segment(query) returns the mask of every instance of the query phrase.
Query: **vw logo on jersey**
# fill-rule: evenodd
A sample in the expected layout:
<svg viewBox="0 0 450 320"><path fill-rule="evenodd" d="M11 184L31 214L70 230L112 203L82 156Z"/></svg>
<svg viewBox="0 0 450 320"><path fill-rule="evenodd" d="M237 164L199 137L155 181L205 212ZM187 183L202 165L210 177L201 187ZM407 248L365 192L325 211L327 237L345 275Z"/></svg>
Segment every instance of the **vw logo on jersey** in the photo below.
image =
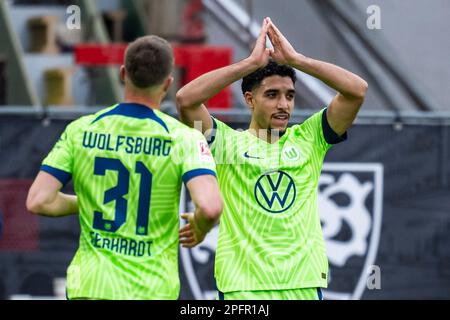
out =
<svg viewBox="0 0 450 320"><path fill-rule="evenodd" d="M260 206L266 211L276 214L284 212L292 206L296 197L296 189L294 181L288 174L282 171L275 171L273 172L265 174L257 181L254 192L255 198Z"/></svg>
<svg viewBox="0 0 450 320"><path fill-rule="evenodd" d="M293 146L289 146L284 148L282 153L285 160L294 161L296 161L300 159L300 152L297 148Z"/></svg>
<svg viewBox="0 0 450 320"><path fill-rule="evenodd" d="M324 239L326 243L330 267L330 275L328 287L324 292L325 299L360 299L371 280L372 272L376 259L380 242L383 209L384 169L382 164L374 163L325 163L320 177L318 191L318 204ZM182 281L186 281L188 285L182 284L181 299L195 299L199 300L216 299L217 290L214 286L214 255L219 235L219 225L216 225L207 235L204 241L192 249L181 248L180 253L183 274ZM266 175L260 178L259 183L265 192L266 199L260 189L255 189L260 203L270 209L267 199L272 201L273 212L285 195L283 185L287 191L291 179L284 173L275 171L269 174L273 185L273 189ZM189 195L184 187L180 208L180 213L195 211L195 206L189 199ZM286 208L295 197L295 186L292 185L284 204ZM278 190L278 198L272 195L274 189ZM348 269L354 270L349 274ZM278 187L277 183L281 177Z"/></svg>

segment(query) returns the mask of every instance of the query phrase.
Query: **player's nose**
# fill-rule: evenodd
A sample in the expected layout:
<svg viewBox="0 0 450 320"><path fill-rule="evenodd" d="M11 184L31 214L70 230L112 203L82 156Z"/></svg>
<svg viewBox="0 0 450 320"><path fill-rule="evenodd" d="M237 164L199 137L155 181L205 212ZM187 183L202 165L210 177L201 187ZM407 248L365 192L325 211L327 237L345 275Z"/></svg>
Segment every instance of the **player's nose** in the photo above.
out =
<svg viewBox="0 0 450 320"><path fill-rule="evenodd" d="M289 108L289 102L286 97L281 97L278 102L277 107L280 110L287 111Z"/></svg>

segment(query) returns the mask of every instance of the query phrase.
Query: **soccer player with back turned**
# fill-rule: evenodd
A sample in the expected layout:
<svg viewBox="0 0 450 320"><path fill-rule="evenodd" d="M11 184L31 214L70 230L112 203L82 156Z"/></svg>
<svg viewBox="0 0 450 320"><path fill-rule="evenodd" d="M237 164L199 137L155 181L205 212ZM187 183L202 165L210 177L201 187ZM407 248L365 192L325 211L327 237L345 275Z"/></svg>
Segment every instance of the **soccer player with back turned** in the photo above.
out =
<svg viewBox="0 0 450 320"><path fill-rule="evenodd" d="M44 162L40 171L29 192L27 206L31 212L53 217L79 213L81 228L79 247L67 272L67 291L69 299L178 299L180 286L178 268L178 243L189 247L201 242L216 221L222 209L222 202L215 175L215 165L204 137L197 131L189 128L158 110L161 102L173 81L170 75L174 64L172 49L166 41L156 36L147 36L136 40L128 47L120 75L125 84L125 103L121 103L70 123ZM178 211L181 187L184 181L196 207L195 213L185 215L191 231L180 238ZM63 194L59 191L72 177L76 196Z"/></svg>
<svg viewBox="0 0 450 320"><path fill-rule="evenodd" d="M220 299L231 300L254 299L321 299L321 288L327 288L328 266L326 251L317 206L318 180L325 155L332 145L345 140L347 130L352 124L363 102L367 88L367 82L352 73L334 65L308 58L297 52L270 19L266 17L254 50L249 57L239 62L203 75L182 88L176 95L181 120L192 127L201 123L203 133L210 139L211 150L216 161L219 183L224 200L224 212L220 219L220 229L215 264L215 275ZM319 79L338 92L330 105L313 115L303 123L287 128L294 106L296 74L294 68ZM242 132L236 131L217 119L211 117L203 103L227 86L242 78L243 96L252 113L252 117L249 130ZM273 49L266 48L266 35L271 41Z"/></svg>

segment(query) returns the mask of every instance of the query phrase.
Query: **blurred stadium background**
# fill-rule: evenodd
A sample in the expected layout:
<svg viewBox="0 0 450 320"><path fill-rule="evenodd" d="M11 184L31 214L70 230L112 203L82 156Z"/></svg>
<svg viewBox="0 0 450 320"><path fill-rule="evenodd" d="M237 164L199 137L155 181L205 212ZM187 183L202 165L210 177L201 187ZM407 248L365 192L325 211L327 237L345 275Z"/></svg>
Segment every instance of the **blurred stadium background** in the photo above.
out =
<svg viewBox="0 0 450 320"><path fill-rule="evenodd" d="M320 210L330 263L330 286L324 296L329 299L450 299L450 59L450 2L446 0L202 0L52 0L0 0L0 299L64 299L64 273L78 245L79 227L77 217L54 220L32 216L25 209L26 193L44 158L70 120L120 101L122 92L117 70L126 43L144 34L157 34L171 41L176 51L176 85L163 106L163 111L176 116L174 97L177 88L205 71L245 58L249 52L263 17L270 16L301 53L342 66L364 77L370 85L368 96L348 142L333 149L327 157L320 183ZM201 247L180 252L180 268L182 283L181 299L214 299L213 261L218 229L214 229ZM315 79L300 74L297 102L293 123L300 122L332 100L333 92ZM237 84L208 102L213 114L237 128L245 128L250 118ZM381 29L370 29L367 24L379 8ZM184 198L180 210L188 210L192 204Z"/></svg>

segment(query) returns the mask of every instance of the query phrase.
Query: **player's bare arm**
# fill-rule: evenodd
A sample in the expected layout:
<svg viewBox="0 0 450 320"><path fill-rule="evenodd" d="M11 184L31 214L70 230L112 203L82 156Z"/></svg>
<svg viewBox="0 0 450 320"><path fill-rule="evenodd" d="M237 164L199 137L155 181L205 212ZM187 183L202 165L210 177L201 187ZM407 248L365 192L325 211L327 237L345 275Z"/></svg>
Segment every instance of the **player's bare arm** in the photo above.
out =
<svg viewBox="0 0 450 320"><path fill-rule="evenodd" d="M271 55L274 60L280 64L286 64L314 77L319 79L338 92L328 107L327 114L328 121L332 129L339 135L343 135L352 124L361 106L364 101L368 86L367 82L358 76L338 66L309 58L297 52L286 38L275 25L271 20L269 20L268 35L273 45L274 49Z"/></svg>
<svg viewBox="0 0 450 320"><path fill-rule="evenodd" d="M76 196L64 194L59 191L63 186L61 182L46 172L40 172L33 183L29 191L26 204L29 211L36 214L52 217L61 217L71 215L78 214L78 205Z"/></svg>
<svg viewBox="0 0 450 320"><path fill-rule="evenodd" d="M181 228L179 233L180 239L180 244L184 247L191 248L197 245L203 241L206 235L213 227L216 224L223 209L223 201L221 196L216 178L209 175L195 177L187 183L187 187L196 209L194 213L188 213L181 215L182 218L187 220L187 224Z"/></svg>
<svg viewBox="0 0 450 320"><path fill-rule="evenodd" d="M225 88L240 79L264 66L268 63L270 57L271 49L266 48L266 39L269 20L266 18L263 23L260 34L256 42L255 48L249 57L241 61L226 67L215 70L205 74L194 80L179 90L176 97L178 111L180 115L180 120L189 126L194 128L194 122L198 121L202 121L202 134L208 130L212 129L213 125L211 117L204 103Z"/></svg>

